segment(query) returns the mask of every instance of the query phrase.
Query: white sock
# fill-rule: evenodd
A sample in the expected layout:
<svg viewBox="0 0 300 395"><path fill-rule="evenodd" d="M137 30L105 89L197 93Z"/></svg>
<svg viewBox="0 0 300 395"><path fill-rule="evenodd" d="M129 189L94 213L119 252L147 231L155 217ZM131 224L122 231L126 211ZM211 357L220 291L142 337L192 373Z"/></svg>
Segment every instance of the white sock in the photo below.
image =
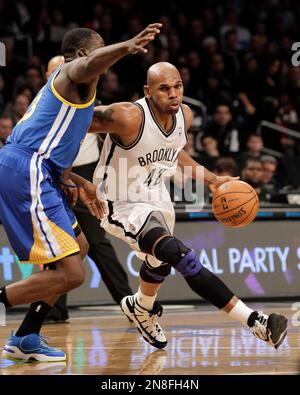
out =
<svg viewBox="0 0 300 395"><path fill-rule="evenodd" d="M153 296L148 296L143 294L140 287L139 287L138 291L134 296L139 305L140 305L146 309L148 310L152 310L157 294L157 293Z"/></svg>
<svg viewBox="0 0 300 395"><path fill-rule="evenodd" d="M253 310L251 309L240 300L238 300L238 301L231 311L228 314L233 320L238 321L243 325L248 327L247 322L249 317Z"/></svg>

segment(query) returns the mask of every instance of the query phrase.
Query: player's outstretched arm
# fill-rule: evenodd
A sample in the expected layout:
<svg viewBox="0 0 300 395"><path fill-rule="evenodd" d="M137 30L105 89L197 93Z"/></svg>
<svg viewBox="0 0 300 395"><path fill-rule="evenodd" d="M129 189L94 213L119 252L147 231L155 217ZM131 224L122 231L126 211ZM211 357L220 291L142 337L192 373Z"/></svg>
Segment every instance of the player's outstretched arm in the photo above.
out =
<svg viewBox="0 0 300 395"><path fill-rule="evenodd" d="M135 54L139 53L142 54L147 53L146 45L154 39L156 35L160 33L161 23L154 23L149 25L143 31L133 38L123 42L99 48L92 52L90 55L78 58L71 62L67 65L66 72L71 81L79 84L91 82L120 59L129 54Z"/></svg>

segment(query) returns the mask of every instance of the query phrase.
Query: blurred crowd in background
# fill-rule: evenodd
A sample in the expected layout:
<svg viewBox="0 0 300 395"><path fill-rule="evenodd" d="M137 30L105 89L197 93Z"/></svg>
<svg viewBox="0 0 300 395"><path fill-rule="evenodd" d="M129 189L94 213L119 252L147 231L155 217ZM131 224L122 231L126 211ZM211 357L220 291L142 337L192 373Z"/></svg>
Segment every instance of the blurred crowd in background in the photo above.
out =
<svg viewBox="0 0 300 395"><path fill-rule="evenodd" d="M111 68L100 81L96 97L104 104L120 101L133 101L143 96L143 88L148 67L158 61L169 61L179 68L185 87L185 95L195 101L187 100L195 113L195 120L189 132L189 142L186 149L195 160L219 174L239 175L259 192L262 200L269 202L287 202L283 192L300 187L300 67L292 66L292 45L300 36L300 3L295 0L203 0L199 1L177 0L109 0L77 2L65 0L0 0L0 39L6 46L6 67L0 68L0 136L3 143L13 127L24 114L30 102L45 82L45 66L52 56L59 54L62 38L69 29L79 26L96 30L108 44L128 39L138 33L150 22L162 22L162 32L148 48L148 53L143 56L128 56Z"/></svg>

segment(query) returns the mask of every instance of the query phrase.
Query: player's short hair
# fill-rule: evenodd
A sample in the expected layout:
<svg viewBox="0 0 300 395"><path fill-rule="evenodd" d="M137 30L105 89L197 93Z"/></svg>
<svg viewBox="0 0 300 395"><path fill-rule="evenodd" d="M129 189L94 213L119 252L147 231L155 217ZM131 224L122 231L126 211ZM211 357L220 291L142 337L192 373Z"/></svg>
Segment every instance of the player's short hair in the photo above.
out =
<svg viewBox="0 0 300 395"><path fill-rule="evenodd" d="M97 34L95 31L87 28L74 28L66 33L63 39L61 48L61 52L65 59L72 58L75 56L77 50L81 48L85 48L87 45L92 36Z"/></svg>

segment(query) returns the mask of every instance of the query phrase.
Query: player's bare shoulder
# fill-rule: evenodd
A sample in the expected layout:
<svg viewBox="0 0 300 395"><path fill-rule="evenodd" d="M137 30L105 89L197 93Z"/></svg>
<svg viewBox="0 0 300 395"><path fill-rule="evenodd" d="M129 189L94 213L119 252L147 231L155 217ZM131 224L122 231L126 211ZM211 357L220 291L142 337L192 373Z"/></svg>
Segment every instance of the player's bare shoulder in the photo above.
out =
<svg viewBox="0 0 300 395"><path fill-rule="evenodd" d="M142 114L140 108L134 104L130 102L120 102L105 106L99 106L95 107L94 111L94 115L102 125L101 129L109 133L113 133L119 135L129 134L134 133L139 130L140 126L142 122Z"/></svg>
<svg viewBox="0 0 300 395"><path fill-rule="evenodd" d="M193 113L191 109L188 105L184 104L182 104L182 108L185 116L186 121L186 125L187 129L189 129L192 123L193 119Z"/></svg>

